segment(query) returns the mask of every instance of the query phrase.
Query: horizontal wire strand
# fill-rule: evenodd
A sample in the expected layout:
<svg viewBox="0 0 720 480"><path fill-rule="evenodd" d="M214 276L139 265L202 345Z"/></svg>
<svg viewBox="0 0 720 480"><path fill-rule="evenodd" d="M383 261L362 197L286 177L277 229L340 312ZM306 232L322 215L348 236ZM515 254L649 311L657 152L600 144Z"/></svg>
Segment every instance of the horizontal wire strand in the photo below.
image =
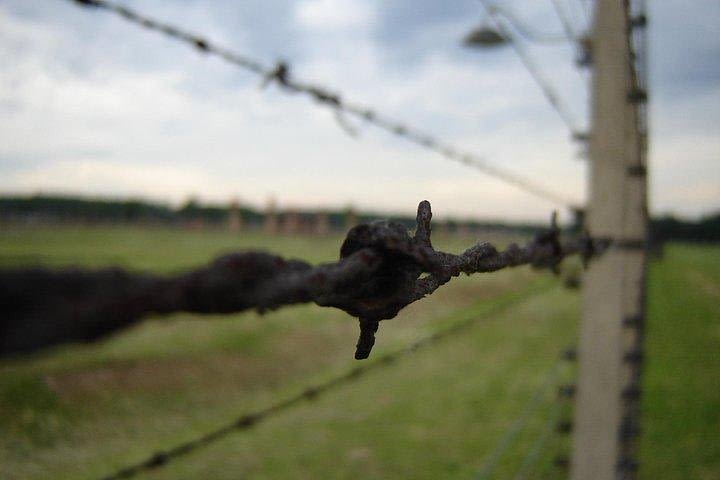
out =
<svg viewBox="0 0 720 480"><path fill-rule="evenodd" d="M165 315L179 311L206 314L238 312L252 310L263 312L294 304L307 303L340 309L359 320L360 335L355 354L357 359L367 358L375 341L375 333L381 321L394 318L403 308L430 295L457 276L495 272L502 269L526 265L559 273L559 265L567 256L580 255L585 263L605 251L611 243L608 239L592 239L587 234L562 242L555 214L549 227L523 246L513 243L501 251L488 242L479 242L458 255L435 250L431 243L431 205L423 200L418 206L416 232L412 237L404 225L391 222L378 222L358 225L349 231L340 249L340 261L315 266L300 260L289 260L263 251L250 251L226 254L206 265L187 272L168 276L130 271L119 267L107 267L102 269L25 267L0 268L0 313L7 320L0 325L0 357L24 354L72 341L94 341L131 326L151 315Z"/></svg>
<svg viewBox="0 0 720 480"><path fill-rule="evenodd" d="M434 151L445 158L470 167L522 190L527 193L558 205L574 207L576 202L564 195L553 191L522 175L499 166L489 164L486 160L474 154L455 148L433 136L422 132L408 125L380 116L374 110L345 102L340 95L314 85L306 84L291 78L287 64L281 63L272 68L265 67L261 63L223 47L219 46L205 38L148 17L126 7L106 0L66 0L82 6L102 8L144 28L159 32L169 37L188 44L203 53L215 55L232 64L261 76L264 84L274 81L284 90L293 93L302 93L311 97L319 103L335 110L338 114L343 113L352 115L392 134L403 138L417 145ZM341 120L340 125L347 131L346 127Z"/></svg>

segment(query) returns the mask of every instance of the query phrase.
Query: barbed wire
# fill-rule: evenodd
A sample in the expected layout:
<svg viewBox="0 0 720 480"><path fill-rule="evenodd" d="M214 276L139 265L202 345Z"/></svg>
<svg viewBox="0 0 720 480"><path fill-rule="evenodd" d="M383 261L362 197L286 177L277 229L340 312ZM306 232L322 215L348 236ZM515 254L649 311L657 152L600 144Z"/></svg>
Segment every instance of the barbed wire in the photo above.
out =
<svg viewBox="0 0 720 480"><path fill-rule="evenodd" d="M0 270L0 357L38 350L56 344L73 341L91 341L132 325L147 315L167 314L180 311L199 313L229 313L253 309L262 312L293 304L313 302L320 306L338 308L359 319L360 333L354 358L363 359L369 357L380 321L394 318L404 307L431 294L454 277L525 265L558 271L559 265L567 255L580 254L585 262L608 247L609 239L592 239L587 235L561 243L557 218L554 214L551 226L522 247L513 243L501 252L488 242L478 243L459 255L434 250L431 241L431 205L424 200L418 206L415 235L411 236L404 225L385 221L359 225L349 231L340 249L340 261L313 266L301 260L288 260L265 252L253 251L223 255L208 265L187 273L169 276L130 272L119 267L94 270L80 269L12 268Z"/></svg>
<svg viewBox="0 0 720 480"><path fill-rule="evenodd" d="M524 46L518 41L499 19L497 11L488 0L479 0L495 27L502 37L506 39L517 55L523 65L540 88L546 99L555 110L569 130L572 138L584 138L584 133L574 118L569 109L555 89L545 77L543 73Z"/></svg>
<svg viewBox="0 0 720 480"><path fill-rule="evenodd" d="M540 429L531 445L526 452L512 480L522 480L531 472L538 460L545 446L554 434L559 435L566 435L571 433L573 429L572 420L564 419L563 411L572 405L574 398L575 384L559 383L557 394L554 396L552 406L546 417L546 421ZM578 351L575 346L562 352L562 358L570 363L578 361ZM554 456L553 465L558 468L567 468L567 463L563 454Z"/></svg>
<svg viewBox="0 0 720 480"><path fill-rule="evenodd" d="M339 94L318 86L300 82L292 77L289 63L279 62L272 67L267 67L255 60L218 45L205 38L141 14L124 6L105 0L68 0L76 4L88 7L102 8L144 28L155 31L192 46L202 53L216 56L232 64L262 77L262 87L274 83L286 92L307 94L319 104L334 110L335 117L341 127L353 136L356 131L345 122L343 115L351 115L424 148L431 150L447 159L473 168L533 195L559 205L573 206L576 202L570 198L546 188L535 181L513 171L491 164L485 159L477 155L457 148L449 143L406 124L390 119L370 108L347 101Z"/></svg>
<svg viewBox="0 0 720 480"><path fill-rule="evenodd" d="M578 0L581 6L586 21L589 25L591 23L593 14L592 9L592 5L591 5L589 0Z"/></svg>
<svg viewBox="0 0 720 480"><path fill-rule="evenodd" d="M510 9L508 5L502 5L494 2L491 7L493 14L499 14L510 20L514 30L518 32L523 39L533 43L544 44L557 44L568 40L564 32L558 34L538 31L531 27L520 17L515 10Z"/></svg>
<svg viewBox="0 0 720 480"><path fill-rule="evenodd" d="M381 356L375 361L360 365L326 381L307 387L297 394L249 414L243 415L225 425L205 434L166 450L156 452L137 463L123 468L103 478L103 480L115 480L129 478L164 465L171 461L217 441L231 433L249 429L267 418L278 414L304 401L314 402L330 391L347 384L357 381L367 373L393 365L399 360L449 337L462 332L476 324L481 319L475 316L471 316L412 343L403 348ZM529 296L516 296L500 302L486 312L483 319L498 315L523 300L527 300ZM546 288L540 288L530 292L530 296L540 294Z"/></svg>
<svg viewBox="0 0 720 480"><path fill-rule="evenodd" d="M477 480L484 480L488 478L498 465L500 460L527 424L532 415L540 406L547 393L557 382L564 362L569 361L564 350L556 359L551 366L543 376L539 384L523 407L520 413L505 432L496 446L487 457L475 478Z"/></svg>
<svg viewBox="0 0 720 480"><path fill-rule="evenodd" d="M562 25L565 35L567 39L570 43L575 44L579 38L578 34L573 27L573 22L566 11L560 3L560 0L551 0L554 9Z"/></svg>
<svg viewBox="0 0 720 480"><path fill-rule="evenodd" d="M548 441L555 432L554 428L561 416L563 404L557 401L553 405L545 423L521 462L512 480L524 480L532 469L539 457Z"/></svg>

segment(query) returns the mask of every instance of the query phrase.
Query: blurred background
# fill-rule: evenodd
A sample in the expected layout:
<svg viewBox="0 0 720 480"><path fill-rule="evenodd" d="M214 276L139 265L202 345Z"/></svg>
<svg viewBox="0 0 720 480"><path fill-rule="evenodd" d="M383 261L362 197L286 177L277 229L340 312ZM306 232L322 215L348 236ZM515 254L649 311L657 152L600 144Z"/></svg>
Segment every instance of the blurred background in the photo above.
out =
<svg viewBox="0 0 720 480"><path fill-rule="evenodd" d="M435 247L457 253L481 240L501 246L530 239L558 207L562 224L571 231L581 219L573 208L586 200L591 63L587 46L595 6L592 0L397 1L325 0L268 1L122 0L122 5L197 34L267 65L288 61L291 76L382 113L474 154L477 162L520 174L568 200L562 205L455 162L351 115L344 115L222 61L113 15L66 0L0 1L0 266L116 266L168 274L197 267L230 250L261 249L315 263L336 260L346 231L357 224L388 217L412 228L418 202L427 198L433 205ZM238 432L140 478L564 478L569 432L547 431L547 419L571 418L572 401L555 399L556 388L541 389L560 352L576 343L581 304L577 291L579 263L570 261L559 279L526 268L460 278L382 325L375 354L392 353L456 323L477 319L475 326L311 401L286 410L248 431ZM97 344L61 346L36 354L0 361L0 478L99 478L152 453L189 440L353 368L357 321L340 311L305 305L269 313L207 316L180 314L150 320ZM650 264L639 477L645 479L720 479L720 144L720 2L666 0L647 3L650 231L664 252ZM570 361L562 363L555 383L572 383L577 367ZM528 400L541 398L532 415L523 416Z"/></svg>

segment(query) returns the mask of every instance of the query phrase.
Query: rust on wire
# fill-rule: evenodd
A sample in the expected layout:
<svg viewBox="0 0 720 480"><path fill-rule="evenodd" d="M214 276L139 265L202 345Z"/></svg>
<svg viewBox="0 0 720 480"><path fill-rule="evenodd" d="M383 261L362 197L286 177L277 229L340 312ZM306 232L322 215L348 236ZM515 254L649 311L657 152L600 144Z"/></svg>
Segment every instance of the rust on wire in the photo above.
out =
<svg viewBox="0 0 720 480"><path fill-rule="evenodd" d="M447 159L473 168L534 195L559 205L570 206L575 202L562 195L544 188L533 179L504 168L489 164L484 159L448 146L437 138L423 133L405 124L381 116L372 109L344 102L341 96L318 86L301 83L289 76L290 66L285 62L281 62L272 67L267 67L254 60L219 46L209 40L155 20L108 0L69 0L79 5L104 9L117 14L127 20L148 29L156 31L188 44L203 53L217 56L228 62L250 71L262 77L262 86L267 85L273 81L289 93L304 93L323 105L335 110L337 123L350 135L356 136L357 131L345 121L341 114L353 115L397 136L401 137L419 146L433 150Z"/></svg>
<svg viewBox="0 0 720 480"><path fill-rule="evenodd" d="M0 357L34 351L57 344L74 341L91 341L132 325L148 315L168 314L181 311L206 314L239 312L252 309L262 313L287 305L312 302L320 306L338 308L359 319L360 331L355 357L359 359L367 358L375 342L375 334L381 321L394 318L404 307L430 294L459 275L490 272L521 265L554 269L565 256L573 254L591 255L606 247L608 241L583 239L560 243L556 224L523 247L512 243L503 252L486 242L476 244L459 255L434 250L431 241L431 205L424 200L418 207L416 232L411 236L403 225L385 221L359 225L350 230L341 247L339 261L315 266L299 260L289 260L264 252L252 251L223 255L208 265L186 273L170 276L131 272L120 268L93 270L70 268L54 270L42 268L10 268L0 270ZM594 247L588 254L588 244Z"/></svg>

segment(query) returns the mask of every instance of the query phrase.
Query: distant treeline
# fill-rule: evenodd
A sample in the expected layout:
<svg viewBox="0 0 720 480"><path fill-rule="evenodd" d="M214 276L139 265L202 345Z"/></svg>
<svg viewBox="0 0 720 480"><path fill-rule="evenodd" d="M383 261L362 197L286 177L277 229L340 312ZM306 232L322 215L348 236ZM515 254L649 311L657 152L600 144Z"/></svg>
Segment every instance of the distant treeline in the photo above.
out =
<svg viewBox="0 0 720 480"><path fill-rule="evenodd" d="M0 222L32 224L64 223L105 224L188 225L211 227L221 227L228 224L233 213L239 213L244 228L261 228L266 220L266 213L245 205L205 205L191 199L176 209L169 205L141 200L121 200L38 195L26 197L0 197ZM349 209L326 211L302 211L295 209L278 210L275 215L280 222L291 215L301 224L312 224L319 213L325 215L329 229L344 230L348 224L384 219L388 219L405 225L409 228L415 228L415 216L392 215L357 212ZM483 222L459 220L447 220L443 226L450 231L468 229L475 231L479 229L530 235L542 226L535 224L508 224L500 222Z"/></svg>
<svg viewBox="0 0 720 480"><path fill-rule="evenodd" d="M194 200L190 200L180 207L174 208L168 205L139 200L118 200L39 195L28 197L0 197L0 222L13 223L83 223L88 224L111 223L175 225L197 225L221 227L228 223L233 212L238 213L244 226L258 229L264 224L266 217L265 213L245 205L203 205ZM693 222L666 216L652 220L651 227L652 237L657 241L677 240L700 241L720 241L720 213ZM277 218L292 214L301 222L311 222L320 213L326 215L328 227L332 229L342 229L354 221L365 222L389 216L354 212L349 209L323 212L311 211L285 210L276 212ZM450 220L443 223L449 231L465 229L530 234L541 228L541 224L508 224L500 222L486 222ZM412 228L416 224L413 216L390 216L390 219Z"/></svg>
<svg viewBox="0 0 720 480"><path fill-rule="evenodd" d="M720 212L712 215L704 217L697 221L691 222L678 219L672 216L665 216L653 219L651 223L651 228L652 236L660 241L675 240L679 240L703 242L716 242L720 241Z"/></svg>
<svg viewBox="0 0 720 480"><path fill-rule="evenodd" d="M46 221L100 223L104 222L123 223L137 223L141 222L160 223L172 223L177 221L201 218L211 223L222 223L228 220L228 208L217 206L201 206L192 200L176 210L166 205L137 200L115 200L44 196L34 196L32 197L0 197L0 220L37 221ZM252 219L258 222L261 216L251 209L241 208L241 214L247 216L248 222Z"/></svg>
<svg viewBox="0 0 720 480"><path fill-rule="evenodd" d="M227 222L230 210L230 206L212 205L202 205L192 199L177 209L168 205L140 200L120 200L38 195L30 197L0 197L0 221L18 221L27 223L38 222L123 223L143 223L170 224L188 221L202 220L209 224L223 224ZM262 214L253 209L243 206L238 206L239 212L245 222L260 224L263 218Z"/></svg>

